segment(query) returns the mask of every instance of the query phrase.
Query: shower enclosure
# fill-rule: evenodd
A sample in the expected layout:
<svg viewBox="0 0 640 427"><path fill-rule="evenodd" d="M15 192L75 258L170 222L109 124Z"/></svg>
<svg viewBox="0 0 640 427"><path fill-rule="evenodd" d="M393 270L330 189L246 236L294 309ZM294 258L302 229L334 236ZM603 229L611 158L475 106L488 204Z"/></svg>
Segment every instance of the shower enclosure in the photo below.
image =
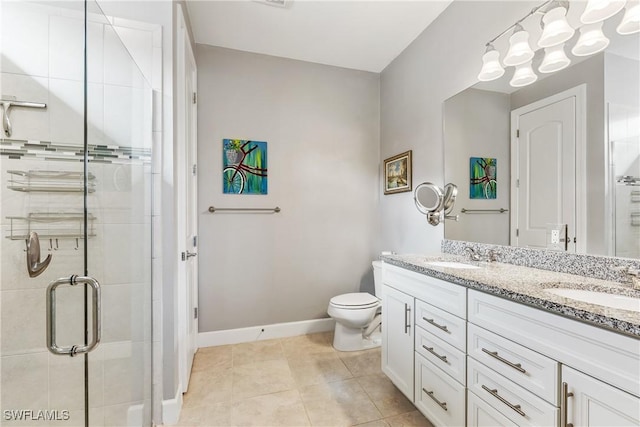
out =
<svg viewBox="0 0 640 427"><path fill-rule="evenodd" d="M0 113L3 117L0 138L0 217L2 233L0 237L0 425L49 426L151 426L151 181L152 91L144 66L137 61L153 49L153 31L137 22L104 15L96 2L3 2L0 6Z"/></svg>

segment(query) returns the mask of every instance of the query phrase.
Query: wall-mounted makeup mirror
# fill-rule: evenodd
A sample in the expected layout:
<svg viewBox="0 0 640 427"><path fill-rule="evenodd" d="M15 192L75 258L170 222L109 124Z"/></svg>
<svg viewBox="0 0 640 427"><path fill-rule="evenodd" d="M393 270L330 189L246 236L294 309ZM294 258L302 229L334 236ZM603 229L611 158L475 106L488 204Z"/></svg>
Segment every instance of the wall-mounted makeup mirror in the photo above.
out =
<svg viewBox="0 0 640 427"><path fill-rule="evenodd" d="M414 191L414 201L418 210L427 217L427 221L434 226L438 225L442 219L453 219L457 220L457 218L446 218L447 214L451 211L455 202L457 194L457 186L451 183L446 185L444 190L432 183L425 182L418 185Z"/></svg>
<svg viewBox="0 0 640 427"><path fill-rule="evenodd" d="M479 83L446 100L443 107L445 182L455 182L460 190L453 214L460 214L460 222L447 222L444 233L447 239L530 247L546 247L546 239L529 238L529 231L543 235L549 223L569 223L570 252L640 258L640 33L622 36L615 32L622 15L606 20L603 31L611 41L606 51L584 58L571 56L572 66L551 74L538 74L538 82L518 89L508 85L513 73L512 66L499 80ZM474 193L473 158L482 161L493 161L496 189L490 195ZM519 155L529 149L536 137L543 142L566 130L573 130L574 147L564 148L550 143L532 151L529 160ZM584 8L584 2L572 2L568 14L569 21L578 19ZM539 50L533 60L535 70L541 62L544 51ZM557 221L552 217L558 212L566 212L567 220ZM526 208L522 196L528 190L532 201ZM530 26L532 45L539 37ZM566 45L574 45L577 33ZM568 119L558 117L568 114Z"/></svg>

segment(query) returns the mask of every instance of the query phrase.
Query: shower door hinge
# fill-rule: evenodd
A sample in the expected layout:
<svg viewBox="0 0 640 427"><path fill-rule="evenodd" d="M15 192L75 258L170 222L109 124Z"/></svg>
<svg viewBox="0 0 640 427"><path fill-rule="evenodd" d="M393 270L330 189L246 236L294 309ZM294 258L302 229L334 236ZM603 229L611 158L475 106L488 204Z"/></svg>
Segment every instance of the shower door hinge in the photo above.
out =
<svg viewBox="0 0 640 427"><path fill-rule="evenodd" d="M196 307L194 307L194 319L198 319L198 308Z"/></svg>
<svg viewBox="0 0 640 427"><path fill-rule="evenodd" d="M197 102L197 93L195 92L193 92L193 104L196 104Z"/></svg>

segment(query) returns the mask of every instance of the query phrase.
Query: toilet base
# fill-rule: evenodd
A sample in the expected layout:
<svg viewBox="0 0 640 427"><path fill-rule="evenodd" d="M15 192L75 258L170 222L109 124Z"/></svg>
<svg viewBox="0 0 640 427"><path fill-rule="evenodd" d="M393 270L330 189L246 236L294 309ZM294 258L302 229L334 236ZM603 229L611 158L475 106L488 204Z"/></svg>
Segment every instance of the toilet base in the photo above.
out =
<svg viewBox="0 0 640 427"><path fill-rule="evenodd" d="M363 336L364 328L349 328L339 323L336 323L334 334L333 347L339 351L356 351L370 349L380 347L382 339L380 329L375 330L369 337L365 338Z"/></svg>

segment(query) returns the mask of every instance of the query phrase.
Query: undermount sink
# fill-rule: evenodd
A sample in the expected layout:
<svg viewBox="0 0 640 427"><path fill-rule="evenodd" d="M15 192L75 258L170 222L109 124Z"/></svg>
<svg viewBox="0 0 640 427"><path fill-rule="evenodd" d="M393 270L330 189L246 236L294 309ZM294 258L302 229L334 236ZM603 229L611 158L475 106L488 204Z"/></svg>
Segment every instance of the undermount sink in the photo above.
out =
<svg viewBox="0 0 640 427"><path fill-rule="evenodd" d="M544 291L567 298L576 300L588 303L612 308L640 312L640 298L636 298L628 296L595 291L584 290L580 289L556 288L551 288Z"/></svg>
<svg viewBox="0 0 640 427"><path fill-rule="evenodd" d="M458 262L446 261L432 261L425 264L436 267L452 268L457 269L477 269L481 267Z"/></svg>

